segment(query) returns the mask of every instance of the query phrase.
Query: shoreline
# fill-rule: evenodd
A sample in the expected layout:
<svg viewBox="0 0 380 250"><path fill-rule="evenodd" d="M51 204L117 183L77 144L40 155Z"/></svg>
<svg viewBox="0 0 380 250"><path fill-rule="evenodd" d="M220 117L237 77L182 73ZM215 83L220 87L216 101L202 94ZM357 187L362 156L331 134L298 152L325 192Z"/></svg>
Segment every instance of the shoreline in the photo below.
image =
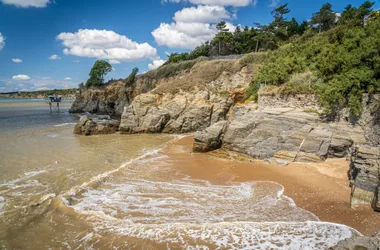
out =
<svg viewBox="0 0 380 250"><path fill-rule="evenodd" d="M184 174L188 175L192 178L197 179L207 180L215 184L227 185L233 183L239 182L260 181L272 181L280 184L285 188L284 195L290 197L295 202L297 206L313 213L323 222L327 222L347 225L357 230L364 235L370 236L380 230L380 214L373 211L369 205L362 205L353 210L350 205L350 189L347 173L349 166L345 159L329 159L322 163L292 163L285 167L270 165L258 160L253 162L242 162L235 160L229 160L212 157L210 153L196 154L191 154L193 139L192 135L174 142L174 147L169 147L164 150L166 154L175 158L179 157L179 152L170 152L182 147L184 155L180 154L179 165L179 170ZM189 152L191 156L189 160Z"/></svg>

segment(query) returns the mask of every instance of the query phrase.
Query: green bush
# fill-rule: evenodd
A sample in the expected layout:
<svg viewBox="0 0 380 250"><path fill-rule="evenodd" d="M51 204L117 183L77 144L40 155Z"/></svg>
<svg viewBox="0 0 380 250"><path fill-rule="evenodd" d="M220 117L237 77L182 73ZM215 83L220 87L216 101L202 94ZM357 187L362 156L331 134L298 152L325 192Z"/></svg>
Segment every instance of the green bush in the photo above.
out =
<svg viewBox="0 0 380 250"><path fill-rule="evenodd" d="M269 53L259 73L254 77L247 93L246 98L253 96L257 98L258 91L261 83L278 86L287 83L283 90L288 93L295 93L302 92L306 89L302 82L302 78L296 77L299 73L311 71L314 78L310 78L312 90L318 94L321 102L327 113L334 114L342 108L348 106L353 115L359 115L361 110L361 97L363 93L380 93L380 20L375 20L363 27L357 26L353 27L343 26L339 26L326 32L310 37L308 33L306 38L300 38L295 42L284 45L277 50Z"/></svg>

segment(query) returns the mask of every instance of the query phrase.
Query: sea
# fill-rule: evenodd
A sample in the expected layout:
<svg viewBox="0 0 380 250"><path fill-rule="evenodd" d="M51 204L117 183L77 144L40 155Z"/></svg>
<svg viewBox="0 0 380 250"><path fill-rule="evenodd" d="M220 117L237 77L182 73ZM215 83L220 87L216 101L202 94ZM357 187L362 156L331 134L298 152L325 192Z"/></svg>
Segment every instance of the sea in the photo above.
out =
<svg viewBox="0 0 380 250"><path fill-rule="evenodd" d="M199 179L187 175L185 170L197 164L198 168L207 170L208 160L203 155L191 153L191 145L184 142L189 140L187 136L155 134L78 136L73 134L73 129L80 116L67 112L73 100L63 100L59 113L50 113L48 104L40 99L0 99L0 249L325 249L334 245L339 241L360 234L354 229L343 225L321 222L317 216L297 206L291 198L284 195L284 187L277 183L268 181L220 183L212 176Z"/></svg>

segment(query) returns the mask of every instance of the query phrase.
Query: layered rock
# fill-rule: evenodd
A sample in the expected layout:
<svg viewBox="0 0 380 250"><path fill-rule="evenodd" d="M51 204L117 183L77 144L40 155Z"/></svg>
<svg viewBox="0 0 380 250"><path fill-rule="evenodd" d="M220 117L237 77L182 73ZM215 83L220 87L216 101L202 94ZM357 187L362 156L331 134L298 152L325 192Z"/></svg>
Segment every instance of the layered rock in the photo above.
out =
<svg viewBox="0 0 380 250"><path fill-rule="evenodd" d="M136 96L142 93L145 93L153 89L157 81L143 75L139 75L132 86L126 86L124 80L115 81L99 87L91 87L87 89L81 89L76 98L69 111L71 113L82 113L87 112L95 114L105 114L113 116L120 117L124 109L124 105L129 105Z"/></svg>
<svg viewBox="0 0 380 250"><path fill-rule="evenodd" d="M89 114L85 115L80 117L80 118L74 129L74 133L80 135L86 135L86 136L90 135L103 134L110 134L114 133L119 130L120 121L112 119L108 115L100 116L93 116Z"/></svg>
<svg viewBox="0 0 380 250"><path fill-rule="evenodd" d="M251 80L253 73L247 66L240 65L239 61L205 61L197 64L187 72L168 78L164 81L160 81L154 89L148 93L138 95L131 104L125 107L121 119L120 131L124 133L186 133L202 130L220 121L226 120L226 116L234 102L240 99Z"/></svg>
<svg viewBox="0 0 380 250"><path fill-rule="evenodd" d="M207 91L201 91L194 93L187 93L183 92L176 94L158 94L148 93L137 96L131 105L125 108L121 119L120 130L125 133L158 133L162 132L169 133L186 133L204 129L221 120L225 120L227 112L232 104L232 100L228 96L224 97L213 94Z"/></svg>
<svg viewBox="0 0 380 250"><path fill-rule="evenodd" d="M350 171L349 171L352 189L351 196L351 205L354 207L360 204L372 204L373 209L380 212L380 199L379 195L380 183L380 147L373 147L364 145L355 147L354 151L351 157Z"/></svg>
<svg viewBox="0 0 380 250"><path fill-rule="evenodd" d="M261 159L269 159L274 163L279 163L283 165L289 162L318 162L323 161L328 157L343 157L347 155L349 149L354 143L359 144L365 142L364 133L360 127L351 127L347 124L339 123L323 123L318 115L314 113L303 112L302 110L288 108L266 109L258 110L252 105L234 107L232 118L228 124L224 125L226 128L223 134L216 133L214 129L208 129L195 135L195 140L196 144L202 143L202 151L207 151L215 149L215 145L207 149L208 141L223 141L217 145L227 150L245 154L252 158Z"/></svg>

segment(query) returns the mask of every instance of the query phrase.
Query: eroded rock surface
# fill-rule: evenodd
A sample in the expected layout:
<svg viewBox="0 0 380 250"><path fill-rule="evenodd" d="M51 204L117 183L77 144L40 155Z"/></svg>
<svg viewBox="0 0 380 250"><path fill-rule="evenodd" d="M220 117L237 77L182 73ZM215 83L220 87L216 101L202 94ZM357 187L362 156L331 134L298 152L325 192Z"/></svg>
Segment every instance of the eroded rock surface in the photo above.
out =
<svg viewBox="0 0 380 250"><path fill-rule="evenodd" d="M195 142L203 142L201 151L209 151L215 149L214 146L207 148L208 144L204 142L215 140L221 140L220 146L227 150L245 154L252 158L261 159L269 159L274 163L281 163L281 165L294 161L301 162L318 162L323 161L328 157L344 157L348 154L348 150L354 143L359 144L365 141L364 134L360 127L349 127L348 124L330 123L323 123L318 115L314 113L308 113L298 109L286 108L264 109L258 110L253 106L236 106L234 108L231 120L225 125L226 129L222 136L214 131L214 129L207 129L195 135Z"/></svg>
<svg viewBox="0 0 380 250"><path fill-rule="evenodd" d="M350 176L352 188L351 199L351 205L354 207L360 204L372 204L373 209L380 212L380 201L379 197L380 181L380 147L376 147L364 145L355 147L354 151L351 157L350 172Z"/></svg>
<svg viewBox="0 0 380 250"><path fill-rule="evenodd" d="M117 120L111 119L110 116L106 115L100 116L93 116L89 114L88 114L81 116L79 120L74 129L74 133L80 135L84 135L89 136L87 135L106 134L111 134L116 132L119 128L120 122Z"/></svg>

